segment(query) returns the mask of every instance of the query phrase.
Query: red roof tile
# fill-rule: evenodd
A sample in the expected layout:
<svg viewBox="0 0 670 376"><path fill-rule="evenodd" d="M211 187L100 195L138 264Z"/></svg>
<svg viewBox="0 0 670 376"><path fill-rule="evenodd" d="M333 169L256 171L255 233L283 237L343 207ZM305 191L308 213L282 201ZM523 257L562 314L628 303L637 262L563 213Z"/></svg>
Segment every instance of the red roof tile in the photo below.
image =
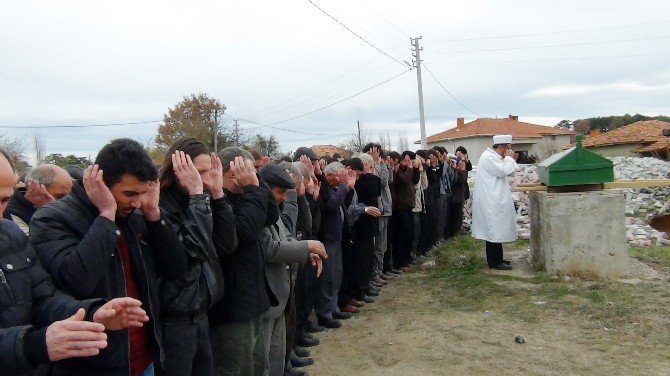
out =
<svg viewBox="0 0 670 376"><path fill-rule="evenodd" d="M352 156L352 152L332 145L315 145L310 148L320 157L325 156L332 156L337 153L343 158L348 158Z"/></svg>
<svg viewBox="0 0 670 376"><path fill-rule="evenodd" d="M631 144L642 144L644 145L640 148L633 151L638 153L662 149L667 146L668 138L662 135L663 129L670 129L670 123L657 120L651 120L647 121L639 121L584 140L582 145L586 148L612 145Z"/></svg>
<svg viewBox="0 0 670 376"><path fill-rule="evenodd" d="M570 135L574 134L572 131L564 129L523 122L510 118L497 119L485 118L481 118L470 122L466 123L460 128L456 127L448 130L428 137L426 141L431 142L482 136L492 136L498 134L509 134L516 138L539 138L546 135Z"/></svg>

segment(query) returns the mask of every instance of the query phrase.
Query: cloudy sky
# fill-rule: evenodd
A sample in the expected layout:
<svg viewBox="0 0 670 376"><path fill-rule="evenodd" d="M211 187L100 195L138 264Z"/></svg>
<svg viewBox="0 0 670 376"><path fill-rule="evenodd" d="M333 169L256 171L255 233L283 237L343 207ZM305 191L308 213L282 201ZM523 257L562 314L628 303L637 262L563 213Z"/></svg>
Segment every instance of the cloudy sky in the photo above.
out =
<svg viewBox="0 0 670 376"><path fill-rule="evenodd" d="M242 128L278 137L285 152L302 145L339 143L355 132L357 120L372 137L388 131L394 144L403 130L412 142L419 138L416 70L409 71L403 61L412 59L410 37L422 36L423 80L427 134L433 134L455 126L455 118L502 117L515 113L522 120L551 125L561 120L629 113L670 115L670 9L669 1L569 0L560 1L502 0L441 1L431 0L397 1L384 0L190 1L50 1L6 0L0 19L0 135L24 138L27 144L37 130L46 141L46 153L72 153L92 156L110 139L126 135L144 142L150 141L163 114L186 94L205 92L227 105L227 121L239 117ZM114 124L118 123L141 123L105 127L47 128L58 125Z"/></svg>

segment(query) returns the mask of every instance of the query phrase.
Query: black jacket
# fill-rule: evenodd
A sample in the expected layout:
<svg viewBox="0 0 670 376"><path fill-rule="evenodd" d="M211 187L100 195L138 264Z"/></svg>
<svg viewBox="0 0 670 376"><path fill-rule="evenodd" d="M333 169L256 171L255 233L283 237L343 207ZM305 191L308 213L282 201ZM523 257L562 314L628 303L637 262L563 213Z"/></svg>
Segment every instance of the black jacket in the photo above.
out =
<svg viewBox="0 0 670 376"><path fill-rule="evenodd" d="M367 173L360 176L356 183L355 188L358 198L358 202L362 203L366 206L377 207L381 193L381 179L377 176L371 173ZM379 232L379 222L377 218L367 215L361 215L354 225L355 234L357 238L371 238L377 236Z"/></svg>
<svg viewBox="0 0 670 376"><path fill-rule="evenodd" d="M234 215L238 244L236 249L230 254L219 254L225 285L224 295L221 300L212 306L208 313L210 325L214 326L231 322L249 320L259 316L268 310L273 303L277 303L270 291L265 278L264 266L265 262L261 235L267 219L268 202L272 197L269 189L257 186L246 186L242 195L233 194L227 191L225 198L232 208Z"/></svg>
<svg viewBox="0 0 670 376"><path fill-rule="evenodd" d="M161 191L160 205L180 240L182 252L188 256L188 272L181 279L162 278L160 283L161 313L163 322L182 322L204 317L208 309L224 295L224 281L217 252L226 255L232 253L237 245L237 239L232 209L224 199L212 200L205 194L189 196L180 191L174 185Z"/></svg>
<svg viewBox="0 0 670 376"><path fill-rule="evenodd" d="M90 201L80 182L75 184L70 194L39 209L33 217L30 228L30 241L45 268L59 288L80 299L97 297L108 299L126 296L125 280L122 262L117 246L122 230L125 237L143 308L151 320L146 324L155 349L154 360L162 362L163 357L158 288L159 273L168 278L181 278L187 271L187 258L179 247L180 243L163 214L160 221L146 222L142 213L137 210L130 214L121 228L115 223L99 215L99 211ZM53 364L52 371L54 375L84 374L95 375L120 375L129 374L129 344L128 329L108 333L108 347L95 357L64 360Z"/></svg>
<svg viewBox="0 0 670 376"><path fill-rule="evenodd" d="M42 267L32 249L28 246L26 236L12 221L0 220L0 367L3 375L12 375L29 374L37 362L48 362L45 339L46 327L56 321L62 320L72 315L80 308L84 308L91 318L93 306L99 307L102 301L91 300L79 301L57 290L49 276Z"/></svg>
<svg viewBox="0 0 670 376"><path fill-rule="evenodd" d="M30 222L33 215L37 209L32 203L25 198L26 189L15 189L13 194L9 201L5 212L11 216L16 217L21 220L26 227Z"/></svg>
<svg viewBox="0 0 670 376"><path fill-rule="evenodd" d="M460 204L464 203L467 198L465 194L469 194L469 190L467 180L468 174L467 170L454 170L454 179L452 182L452 199L454 203Z"/></svg>

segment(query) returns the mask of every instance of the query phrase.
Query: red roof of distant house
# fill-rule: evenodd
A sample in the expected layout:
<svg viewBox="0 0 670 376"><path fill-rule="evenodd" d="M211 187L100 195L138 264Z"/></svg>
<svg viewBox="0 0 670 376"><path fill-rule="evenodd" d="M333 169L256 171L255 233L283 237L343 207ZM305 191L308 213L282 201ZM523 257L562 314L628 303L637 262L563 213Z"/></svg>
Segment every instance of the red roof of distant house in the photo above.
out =
<svg viewBox="0 0 670 376"><path fill-rule="evenodd" d="M657 120L649 120L647 121L639 121L584 140L583 143L584 148L626 144L643 144L643 146L633 151L639 153L655 151L663 149L667 147L668 138L663 135L663 129L670 129L670 123Z"/></svg>
<svg viewBox="0 0 670 376"><path fill-rule="evenodd" d="M343 158L348 158L352 156L352 152L332 145L315 145L310 148L320 157L325 156L331 156L331 157L335 154L339 154Z"/></svg>
<svg viewBox="0 0 670 376"><path fill-rule="evenodd" d="M518 121L518 117L509 115L511 117L499 119L485 118L480 118L448 130L428 137L426 141L431 142L482 136L492 136L498 134L509 134L516 138L540 138L547 135L571 135L575 133L569 130ZM459 123L463 121L459 119Z"/></svg>

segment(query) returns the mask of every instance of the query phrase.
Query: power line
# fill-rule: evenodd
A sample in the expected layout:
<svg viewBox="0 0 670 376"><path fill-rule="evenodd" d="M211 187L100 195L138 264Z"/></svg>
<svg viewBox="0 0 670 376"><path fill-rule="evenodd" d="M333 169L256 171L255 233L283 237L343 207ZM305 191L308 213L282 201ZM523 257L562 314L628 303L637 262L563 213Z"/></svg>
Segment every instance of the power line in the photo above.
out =
<svg viewBox="0 0 670 376"><path fill-rule="evenodd" d="M652 23L638 24L633 24L613 26L605 27L591 28L573 29L553 31L532 33L491 36L477 37L453 39L448 39L429 41L427 43L457 42L466 41L515 38L528 37L557 34L570 33L576 33L593 32L609 30L623 29L636 28L653 27L670 23L670 20L665 20Z"/></svg>
<svg viewBox="0 0 670 376"><path fill-rule="evenodd" d="M435 76L425 63L423 63L423 66L430 75L438 84L451 98L465 109L475 115L479 117L484 117L484 116L474 111L467 106L452 94Z"/></svg>
<svg viewBox="0 0 670 376"><path fill-rule="evenodd" d="M376 50L394 61L403 66L407 66L406 65L387 53L382 50L352 30L337 19L324 10L311 0L308 0L309 2L327 16L336 22L358 38Z"/></svg>
<svg viewBox="0 0 670 376"><path fill-rule="evenodd" d="M452 54L464 53L483 52L491 52L517 50L547 48L561 47L576 46L591 45L606 44L626 42L649 40L665 39L670 38L670 36L657 36L653 37L637 38L605 41L587 42L569 43L565 44L545 45L535 46L517 47L505 48L485 49L473 50L451 51L435 52L431 54L437 55Z"/></svg>
<svg viewBox="0 0 670 376"><path fill-rule="evenodd" d="M373 89L383 85L411 71L411 69L408 69L385 80L358 92L354 94L308 112L282 120L267 124L262 123L226 114L228 116L242 121L248 123L258 125L261 127L265 127L297 133L314 135L325 136L330 136L327 134L310 132L300 131L278 127L276 125L292 121L315 113L331 107L365 93ZM333 137L337 135L329 135Z"/></svg>
<svg viewBox="0 0 670 376"><path fill-rule="evenodd" d="M0 128L5 129L38 129L61 128L82 128L103 127L144 124L155 123L161 122L158 119L153 121L130 122L122 123L93 124L75 125L41 125L19 126L0 126Z"/></svg>
<svg viewBox="0 0 670 376"><path fill-rule="evenodd" d="M471 64L510 63L524 63L543 62L566 61L598 60L607 59L630 58L660 56L668 56L670 53L653 53L649 54L620 55L608 56L580 57L557 58L539 59L508 60L496 60L462 61L440 62L433 62L430 64L439 65Z"/></svg>
<svg viewBox="0 0 670 376"><path fill-rule="evenodd" d="M386 18L385 16L378 12L373 8L364 0L360 0L363 4L381 19L386 23L396 30L404 37L408 37L410 35L408 34L407 34L396 25Z"/></svg>

